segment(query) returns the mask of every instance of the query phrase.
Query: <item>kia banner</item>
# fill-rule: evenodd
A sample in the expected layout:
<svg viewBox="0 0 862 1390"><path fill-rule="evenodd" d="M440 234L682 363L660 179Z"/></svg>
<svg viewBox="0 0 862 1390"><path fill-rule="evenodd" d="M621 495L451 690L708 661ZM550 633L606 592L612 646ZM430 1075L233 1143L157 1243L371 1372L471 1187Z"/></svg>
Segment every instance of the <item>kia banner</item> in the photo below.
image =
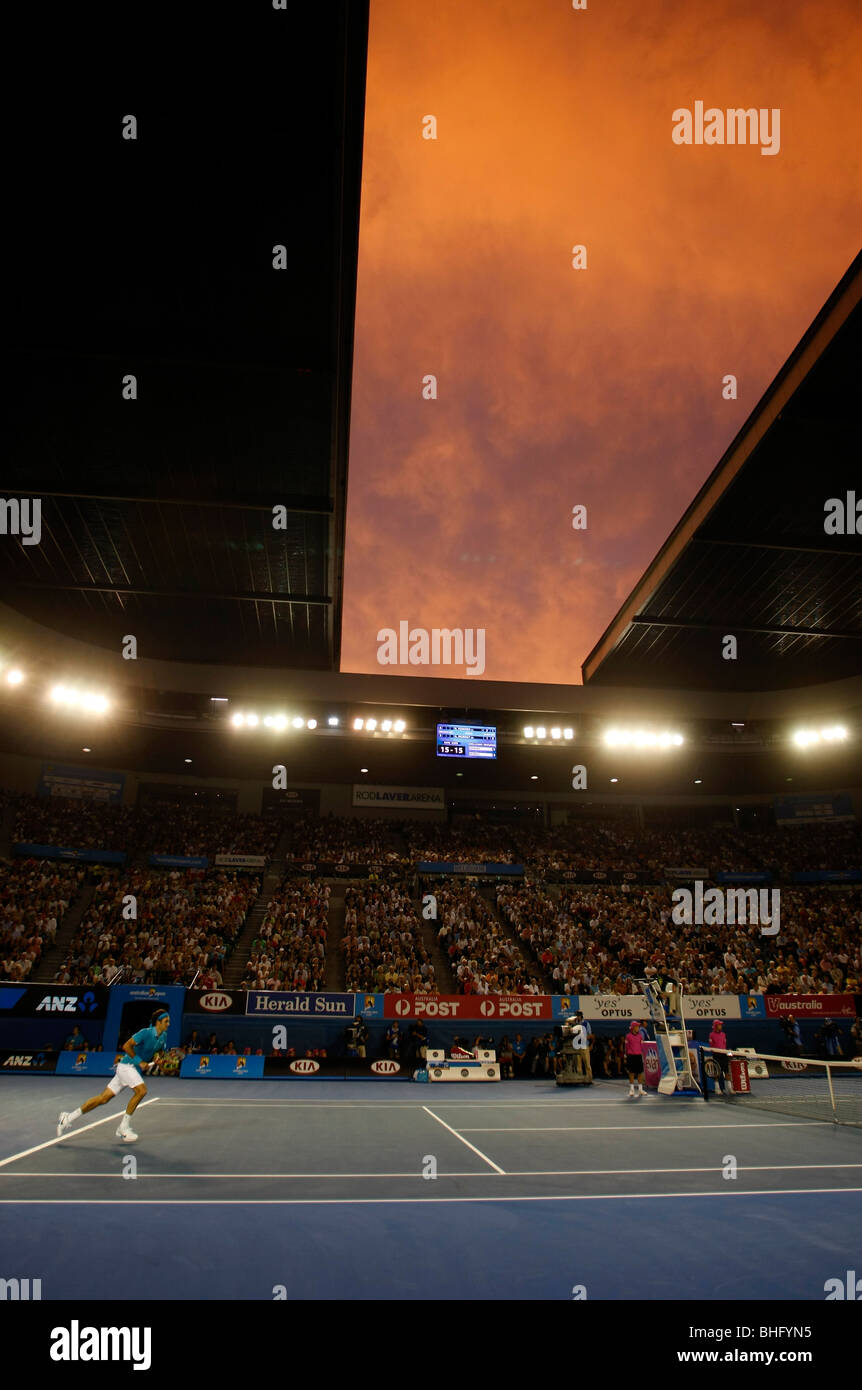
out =
<svg viewBox="0 0 862 1390"><path fill-rule="evenodd" d="M246 992L238 990L214 989L210 990L187 990L184 1009L184 1014L237 1014L244 1015L246 1011Z"/></svg>
<svg viewBox="0 0 862 1390"><path fill-rule="evenodd" d="M264 1077L294 1080L411 1080L411 1075L403 1064L396 1060L376 1059L317 1057L281 1057L266 1057L263 1071Z"/></svg>
<svg viewBox="0 0 862 1390"><path fill-rule="evenodd" d="M552 1018L552 996L542 995L492 995L478 996L395 993L383 995L383 1017L388 1018L425 1018L485 1020L540 1020Z"/></svg>

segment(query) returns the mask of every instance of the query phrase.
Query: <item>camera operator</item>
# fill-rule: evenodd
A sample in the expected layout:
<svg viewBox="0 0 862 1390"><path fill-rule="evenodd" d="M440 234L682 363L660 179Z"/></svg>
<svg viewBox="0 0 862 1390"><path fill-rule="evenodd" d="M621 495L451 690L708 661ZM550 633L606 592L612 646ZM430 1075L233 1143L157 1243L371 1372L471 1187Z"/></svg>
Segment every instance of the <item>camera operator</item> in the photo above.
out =
<svg viewBox="0 0 862 1390"><path fill-rule="evenodd" d="M363 1018L356 1018L347 1026L345 1039L347 1047L348 1055L365 1059L368 1030Z"/></svg>
<svg viewBox="0 0 862 1390"><path fill-rule="evenodd" d="M575 1069L578 1074L586 1077L588 1082L592 1084L593 1078L589 1056L589 1043L587 1031L582 1014L579 1010L574 1016L571 1032Z"/></svg>

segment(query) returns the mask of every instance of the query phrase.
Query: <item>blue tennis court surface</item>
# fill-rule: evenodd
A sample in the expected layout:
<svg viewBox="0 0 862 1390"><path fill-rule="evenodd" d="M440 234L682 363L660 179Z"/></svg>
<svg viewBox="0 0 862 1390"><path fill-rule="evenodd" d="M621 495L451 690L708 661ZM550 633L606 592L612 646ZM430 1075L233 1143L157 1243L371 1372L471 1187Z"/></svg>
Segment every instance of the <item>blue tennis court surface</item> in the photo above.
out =
<svg viewBox="0 0 862 1390"><path fill-rule="evenodd" d="M114 1136L122 1104L95 1110L57 1141L56 1116L93 1094L92 1081L6 1077L0 1166L0 1240L5 1266L42 1281L42 1299L112 1299L121 1270L124 1297L180 1299L571 1299L577 1285L592 1299L823 1299L825 1281L858 1264L862 1239L862 1144L858 1131L725 1105L651 1097L630 1100L625 1082L605 1082L574 1094L548 1083L515 1082L483 1089L381 1084L159 1081L135 1115L138 1143L125 1145Z"/></svg>

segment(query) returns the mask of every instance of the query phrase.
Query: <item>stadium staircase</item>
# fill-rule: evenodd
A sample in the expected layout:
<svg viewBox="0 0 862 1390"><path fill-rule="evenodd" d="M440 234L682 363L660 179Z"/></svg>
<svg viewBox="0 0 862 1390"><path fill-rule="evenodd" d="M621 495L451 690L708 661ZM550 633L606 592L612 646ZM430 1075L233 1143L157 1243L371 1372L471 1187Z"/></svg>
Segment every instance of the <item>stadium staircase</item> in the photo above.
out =
<svg viewBox="0 0 862 1390"><path fill-rule="evenodd" d="M54 944L42 957L35 967L36 972L32 977L32 982L52 982L67 958L72 940L95 895L95 884L85 879L80 890L72 900L66 913L58 925L58 929Z"/></svg>
<svg viewBox="0 0 862 1390"><path fill-rule="evenodd" d="M347 890L350 885L342 882L331 882L326 945L326 960L324 980L324 991L329 992L345 992L346 964L342 956L342 943L345 932L345 899Z"/></svg>
<svg viewBox="0 0 862 1390"><path fill-rule="evenodd" d="M422 919L422 902L420 897L415 904L416 910L421 922L421 932L423 944L429 953L434 970L438 993L451 995L459 992L448 954L440 947L437 934L440 923Z"/></svg>
<svg viewBox="0 0 862 1390"><path fill-rule="evenodd" d="M244 976L252 944L263 925L270 900L283 881L286 871L286 854L290 836L290 826L284 825L266 867L260 893L246 919L245 925L225 965L222 975L225 988L238 988Z"/></svg>
<svg viewBox="0 0 862 1390"><path fill-rule="evenodd" d="M260 934L271 898L280 886L284 878L285 870L284 860L273 859L266 868L260 892L247 917L242 931L225 965L222 977L225 990L238 989L243 979L250 954L252 942Z"/></svg>

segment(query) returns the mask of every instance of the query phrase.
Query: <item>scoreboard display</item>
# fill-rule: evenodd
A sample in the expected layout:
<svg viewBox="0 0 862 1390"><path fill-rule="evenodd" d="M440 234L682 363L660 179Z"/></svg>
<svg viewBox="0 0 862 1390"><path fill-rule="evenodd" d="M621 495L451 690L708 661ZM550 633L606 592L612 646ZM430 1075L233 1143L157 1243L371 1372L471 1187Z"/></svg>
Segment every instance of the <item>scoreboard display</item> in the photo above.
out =
<svg viewBox="0 0 862 1390"><path fill-rule="evenodd" d="M497 752L497 726L484 726L464 724L437 724L437 756L459 758L476 758L495 759Z"/></svg>

